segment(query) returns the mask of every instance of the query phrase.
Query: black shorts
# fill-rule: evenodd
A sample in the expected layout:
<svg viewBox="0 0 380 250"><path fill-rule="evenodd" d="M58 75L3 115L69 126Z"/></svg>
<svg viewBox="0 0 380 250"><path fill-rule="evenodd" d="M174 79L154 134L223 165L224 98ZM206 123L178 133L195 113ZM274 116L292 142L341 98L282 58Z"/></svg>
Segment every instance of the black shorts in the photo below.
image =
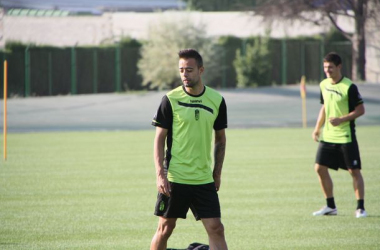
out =
<svg viewBox="0 0 380 250"><path fill-rule="evenodd" d="M326 166L331 169L338 170L339 168L347 170L350 169L361 169L361 162L358 144L356 141L350 143L342 144L337 144L325 142L321 141L319 145L316 157L316 162L317 164Z"/></svg>
<svg viewBox="0 0 380 250"><path fill-rule="evenodd" d="M219 200L215 185L214 183L211 183L199 185L191 185L174 183L170 183L171 187L171 196L168 197L160 193L158 195L154 215L161 216L167 218L181 218L185 219L189 208L190 208L196 220L199 220L203 218L220 218L221 216Z"/></svg>

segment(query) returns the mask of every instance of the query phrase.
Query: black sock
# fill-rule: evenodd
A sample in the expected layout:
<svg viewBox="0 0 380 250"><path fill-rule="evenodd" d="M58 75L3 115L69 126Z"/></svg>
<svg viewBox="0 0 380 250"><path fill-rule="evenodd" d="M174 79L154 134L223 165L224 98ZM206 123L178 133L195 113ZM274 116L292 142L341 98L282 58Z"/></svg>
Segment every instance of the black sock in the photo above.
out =
<svg viewBox="0 0 380 250"><path fill-rule="evenodd" d="M364 207L364 200L362 199L358 200L357 201L357 209L360 209L365 210Z"/></svg>
<svg viewBox="0 0 380 250"><path fill-rule="evenodd" d="M336 207L334 199L334 197L330 197L332 198L327 198L326 200L327 202L327 206L333 209L337 208Z"/></svg>

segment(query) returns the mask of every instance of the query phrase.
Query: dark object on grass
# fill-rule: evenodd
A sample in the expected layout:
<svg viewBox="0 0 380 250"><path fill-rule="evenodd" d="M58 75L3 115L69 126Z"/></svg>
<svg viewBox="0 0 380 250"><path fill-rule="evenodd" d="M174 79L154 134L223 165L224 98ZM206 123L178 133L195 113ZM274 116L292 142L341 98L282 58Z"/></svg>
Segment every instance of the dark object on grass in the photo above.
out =
<svg viewBox="0 0 380 250"><path fill-rule="evenodd" d="M169 248L166 250L209 250L209 246L201 243L192 243L185 249L177 249Z"/></svg>

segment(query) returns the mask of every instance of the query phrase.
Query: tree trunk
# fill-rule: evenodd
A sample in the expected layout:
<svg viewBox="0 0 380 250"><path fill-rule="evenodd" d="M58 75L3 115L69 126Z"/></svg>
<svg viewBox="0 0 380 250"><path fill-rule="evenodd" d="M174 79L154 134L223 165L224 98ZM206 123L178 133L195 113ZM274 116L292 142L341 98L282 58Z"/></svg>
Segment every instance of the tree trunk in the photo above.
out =
<svg viewBox="0 0 380 250"><path fill-rule="evenodd" d="M365 55L366 49L365 45L366 41L365 36L366 11L367 7L367 0L358 0L355 13L355 33L353 37L352 44L352 54L353 58L352 65L352 79L356 81L359 80L366 80L366 75L365 68L366 60Z"/></svg>

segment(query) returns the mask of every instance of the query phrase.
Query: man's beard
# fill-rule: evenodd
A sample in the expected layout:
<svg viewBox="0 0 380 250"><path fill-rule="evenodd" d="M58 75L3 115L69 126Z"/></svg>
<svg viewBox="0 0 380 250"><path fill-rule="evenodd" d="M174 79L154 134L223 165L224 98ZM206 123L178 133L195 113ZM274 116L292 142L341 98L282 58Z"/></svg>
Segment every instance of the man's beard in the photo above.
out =
<svg viewBox="0 0 380 250"><path fill-rule="evenodd" d="M191 82L187 82L186 84L185 82L185 87L189 87L190 88L194 87L194 84Z"/></svg>
<svg viewBox="0 0 380 250"><path fill-rule="evenodd" d="M190 80L186 81L188 82L183 82L184 86L187 87L191 88L195 87L198 83L198 81Z"/></svg>

